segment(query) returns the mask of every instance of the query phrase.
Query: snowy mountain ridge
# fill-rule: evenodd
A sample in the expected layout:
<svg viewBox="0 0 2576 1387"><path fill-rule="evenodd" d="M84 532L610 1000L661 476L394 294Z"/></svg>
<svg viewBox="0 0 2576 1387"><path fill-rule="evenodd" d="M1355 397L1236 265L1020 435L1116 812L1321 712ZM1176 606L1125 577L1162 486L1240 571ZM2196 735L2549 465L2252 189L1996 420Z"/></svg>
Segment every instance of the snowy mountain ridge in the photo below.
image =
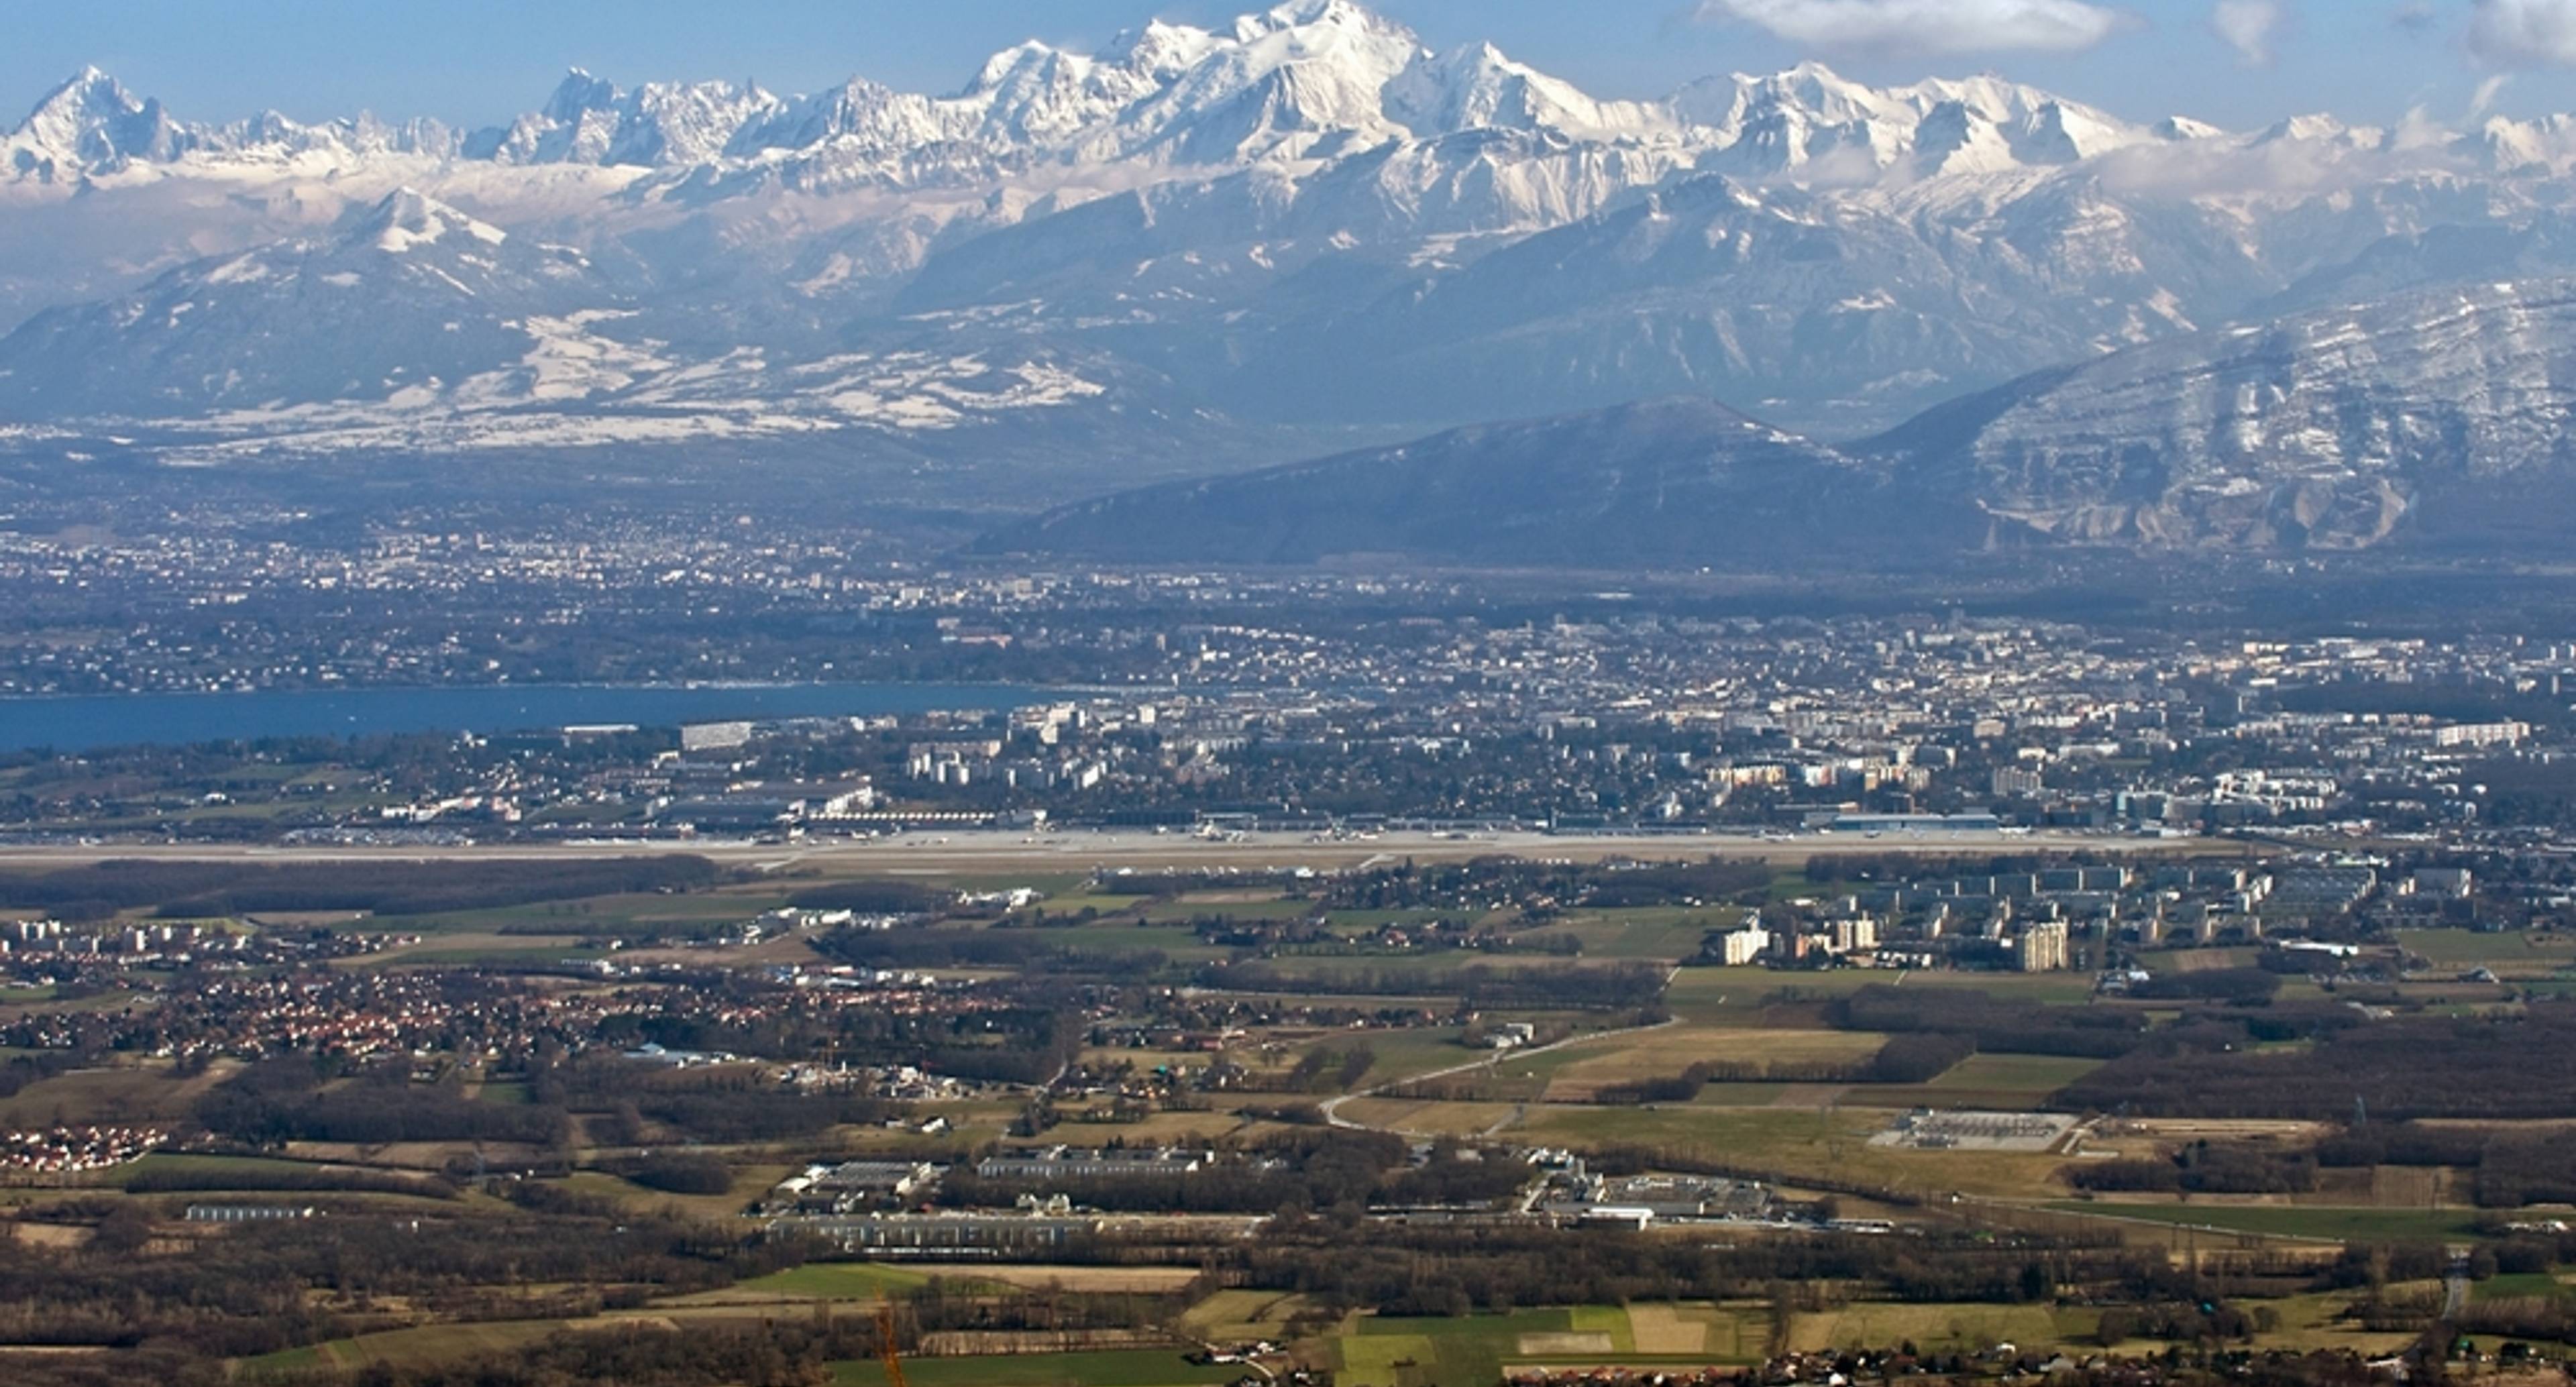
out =
<svg viewBox="0 0 2576 1387"><path fill-rule="evenodd" d="M1474 129L1542 130L1585 141L1681 144L1698 151L1735 151L1745 167L1797 168L1841 150L1866 150L1882 169L1923 148L1945 158L1993 131L2014 161L2059 164L2153 137L2101 112L1989 77L1880 91L1845 81L1816 63L1773 76L1706 79L1663 101L1603 101L1480 43L1437 54L1405 28L1348 0L1293 0L1216 32L1156 21L1089 55L1030 41L992 56L960 91L943 97L898 92L862 78L808 96L780 97L747 82L649 83L629 89L576 68L539 108L503 126L459 136L429 122L390 130L367 119L309 127L272 115L223 127L188 124L91 68L43 99L7 140L9 178L65 186L160 165L289 155L331 146L354 157L395 152L516 165L564 163L652 168L733 167L826 158L867 167L890 185L958 165L916 157L938 147L964 147L993 163L1130 161L1199 166L1302 157L1391 140L1426 140Z"/></svg>
<svg viewBox="0 0 2576 1387"><path fill-rule="evenodd" d="M2143 123L1991 75L1873 88L1812 62L1775 74L1708 77L1659 100L1605 100L1480 43L1443 51L1351 0L1297 0L1209 27L1150 22L1089 53L1030 41L996 53L949 94L904 93L864 78L793 96L745 80L625 85L576 70L528 114L474 133L372 119L193 124L91 69L50 92L0 142L1 424L148 437L172 460L643 446L745 448L814 437L949 464L1007 432L1050 468L1030 493L1058 500L1164 471L1286 460L1320 434L1352 447L1490 419L1594 410L1665 394L1710 397L1824 440L1874 433L1959 394L2172 339L2469 280L2530 283L2576 273L2576 117L2374 128L2308 115L2237 133L2179 116ZM2105 510L2068 522L2037 499L2033 528L2118 530Z"/></svg>

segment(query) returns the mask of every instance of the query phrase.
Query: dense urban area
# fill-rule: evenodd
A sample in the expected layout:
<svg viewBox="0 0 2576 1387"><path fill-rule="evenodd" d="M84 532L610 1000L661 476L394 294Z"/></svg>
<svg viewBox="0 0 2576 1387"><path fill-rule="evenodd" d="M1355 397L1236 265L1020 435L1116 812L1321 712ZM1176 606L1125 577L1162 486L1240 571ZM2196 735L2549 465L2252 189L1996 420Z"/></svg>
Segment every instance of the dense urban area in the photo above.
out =
<svg viewBox="0 0 2576 1387"><path fill-rule="evenodd" d="M355 606L295 613L286 598L380 584L386 606L437 601L402 570L273 581L246 603L267 621L225 617L220 565L170 589L169 610L116 625L82 577L60 613L31 600L15 619L42 636L6 645L17 693L81 691L112 718L94 745L0 751L0 834L36 841L67 833L146 840L412 843L864 838L931 827L1322 833L1924 831L2054 829L2152 836L2242 832L2528 843L2565 817L2576 645L2522 630L2263 637L2223 621L2199 631L1940 606L1800 615L1702 593L1525 590L1457 577L1374 579L1138 571L1027 574L971 569L821 581L783 550L762 583L678 566L658 581L710 589L641 596L624 616L549 593L475 587L478 605L526 599L515 616L476 615L437 635L422 613L363 642L342 628ZM541 709L556 651L587 681L755 674L829 702L829 689L914 677L976 682L961 706L858 715L744 716L673 726L594 720L358 735L277 737L190 748L116 746L115 695L421 682L522 690ZM665 638L701 652L683 667L606 665L576 650L646 650L601 633L660 604L704 616L660 619ZM245 666L243 652L283 643L275 658Z"/></svg>
<svg viewBox="0 0 2576 1387"><path fill-rule="evenodd" d="M2561 1141L2576 1056L2575 647L2524 619L2429 633L2065 613L1944 592L1856 601L1460 578L898 567L877 574L782 547L758 576L678 563L654 575L745 641L674 634L775 683L971 680L899 710L19 748L0 757L0 1351L23 1382L987 1384L1817 1382L1878 1378L2321 1383L2550 1374L2576 1344L2576 1174ZM122 624L112 544L59 541L9 652L18 691L114 698L253 687L546 684L544 666L641 589L626 558L494 550L473 609L559 581L592 591L509 620L361 626L439 602L394 561L231 585L222 560L150 575ZM582 667L642 686L677 669Z"/></svg>

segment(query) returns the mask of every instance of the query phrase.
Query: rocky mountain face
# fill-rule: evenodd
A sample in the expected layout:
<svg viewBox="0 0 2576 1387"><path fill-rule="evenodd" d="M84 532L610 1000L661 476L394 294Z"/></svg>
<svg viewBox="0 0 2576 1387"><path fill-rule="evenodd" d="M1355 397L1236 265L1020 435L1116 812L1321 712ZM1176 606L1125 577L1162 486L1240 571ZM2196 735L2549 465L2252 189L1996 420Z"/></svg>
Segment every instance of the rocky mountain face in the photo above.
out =
<svg viewBox="0 0 2576 1387"><path fill-rule="evenodd" d="M2312 117L2236 133L2177 117L2141 123L1991 77L1872 89L1811 63L1780 74L1707 78L1657 101L1602 100L1481 44L1443 53L1351 0L1296 0L1211 28L1153 23L1088 54L1031 42L999 53L948 95L905 94L863 79L797 96L730 81L628 86L577 71L528 115L479 132L376 121L191 123L89 71L50 94L0 144L0 419L14 439L132 438L178 462L644 447L755 461L774 447L899 457L929 485L1008 440L1027 466L1006 492L1031 504L1423 434L1483 419L1556 415L1667 394L1722 399L1803 435L1841 441L1881 432L1946 399L2134 349L2448 285L2576 274L2568 194L2576 121L2378 130ZM2136 539L2201 525L2126 498L2089 511L2041 487L1989 496L2008 529ZM389 251L369 226L458 226ZM2238 534L2359 534L2371 527L2340 520Z"/></svg>
<svg viewBox="0 0 2576 1387"><path fill-rule="evenodd" d="M2566 429L2576 410L2576 281L2554 279L2419 290L2357 308L2311 312L2269 324L2189 335L2049 372L1939 408L1851 451L1900 470L1918 490L1972 496L2005 533L2033 538L2165 548L2358 549L2395 541L2453 544L2503 514L2520 513L2552 530L2576 484L2576 441Z"/></svg>
<svg viewBox="0 0 2576 1387"><path fill-rule="evenodd" d="M1835 448L1784 433L1702 400L1668 400L1516 425L1464 429L1413 444L1217 479L1144 488L1060 509L989 535L985 549L1106 560L1306 562L1370 554L1417 562L1618 569L1718 565L1813 571L2029 545L2107 546L2165 552L2403 549L2551 557L2564 549L2563 518L2576 510L2576 279L2421 290L2366 307L2304 314L2264 327L2193 333L2025 378L1936 407L1883 436Z"/></svg>

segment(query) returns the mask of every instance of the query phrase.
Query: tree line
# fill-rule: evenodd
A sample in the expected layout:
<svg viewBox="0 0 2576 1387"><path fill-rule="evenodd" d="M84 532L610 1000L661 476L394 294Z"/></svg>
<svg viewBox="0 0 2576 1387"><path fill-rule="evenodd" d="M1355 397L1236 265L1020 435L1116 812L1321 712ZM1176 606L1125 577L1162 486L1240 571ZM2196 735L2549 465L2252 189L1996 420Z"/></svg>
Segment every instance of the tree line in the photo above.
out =
<svg viewBox="0 0 2576 1387"><path fill-rule="evenodd" d="M692 855L643 855L610 859L448 862L361 862L278 865L250 863L119 860L45 872L0 874L0 901L73 919L96 919L147 907L165 918L197 918L265 912L366 911L382 915L407 915L483 909L616 894L688 890L712 884L721 876L714 862Z"/></svg>
<svg viewBox="0 0 2576 1387"><path fill-rule="evenodd" d="M2520 1016L2402 1018L2324 1030L2310 1049L2281 1052L2256 1052L2229 1037L2230 1027L2172 1028L2069 1085L2054 1098L2060 1105L2145 1115L2337 1121L2360 1114L2379 1119L2545 1120L2576 1112L2576 1005L2537 1002Z"/></svg>

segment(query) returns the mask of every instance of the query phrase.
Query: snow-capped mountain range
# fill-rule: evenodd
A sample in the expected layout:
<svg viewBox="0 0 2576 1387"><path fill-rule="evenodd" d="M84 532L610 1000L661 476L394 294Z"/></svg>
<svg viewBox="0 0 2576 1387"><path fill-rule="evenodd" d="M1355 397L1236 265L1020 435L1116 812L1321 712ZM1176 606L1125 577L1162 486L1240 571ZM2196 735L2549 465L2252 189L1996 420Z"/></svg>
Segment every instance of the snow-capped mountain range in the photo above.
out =
<svg viewBox="0 0 2576 1387"><path fill-rule="evenodd" d="M1295 0L1211 30L1154 22L1088 55L1031 42L995 55L952 95L904 94L864 79L796 97L733 81L629 87L576 71L535 111L479 132L373 119L192 124L91 70L46 95L0 146L0 422L21 438L118 436L179 464L354 453L665 446L755 454L765 440L965 457L1005 435L1030 453L1025 502L1103 491L1151 474L1241 466L1468 422L1696 393L1825 439L1871 434L1947 397L2150 342L2477 275L2576 272L2567 220L2576 119L2362 128L2315 116L2235 133L2178 116L2142 123L1989 76L1874 89L1812 64L1769 76L1709 77L1657 101L1604 101L1481 44L1443 53L1351 0Z"/></svg>

